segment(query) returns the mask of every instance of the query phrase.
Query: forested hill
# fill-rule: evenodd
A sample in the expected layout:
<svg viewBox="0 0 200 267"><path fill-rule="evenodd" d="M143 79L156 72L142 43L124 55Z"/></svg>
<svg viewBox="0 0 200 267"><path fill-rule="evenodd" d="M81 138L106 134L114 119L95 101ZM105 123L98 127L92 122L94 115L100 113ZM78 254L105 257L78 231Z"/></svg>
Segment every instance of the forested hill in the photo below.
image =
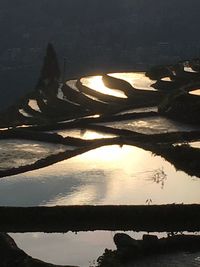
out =
<svg viewBox="0 0 200 267"><path fill-rule="evenodd" d="M200 6L200 0L108 0L19 0L15 1L9 0L0 0L0 30L1 34L0 51L0 78L1 92L0 109L16 100L18 96L33 89L38 77L45 47L49 41L55 45L60 59L66 58L68 67L67 72L68 77L106 70L129 69L143 69L155 64L172 62L200 55L200 18L199 14Z"/></svg>

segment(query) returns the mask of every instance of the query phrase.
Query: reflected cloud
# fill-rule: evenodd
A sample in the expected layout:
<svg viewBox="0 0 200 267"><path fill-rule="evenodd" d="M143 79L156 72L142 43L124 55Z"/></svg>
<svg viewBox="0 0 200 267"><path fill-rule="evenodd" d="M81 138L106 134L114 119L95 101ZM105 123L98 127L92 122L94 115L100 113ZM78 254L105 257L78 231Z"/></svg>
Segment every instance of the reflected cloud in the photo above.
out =
<svg viewBox="0 0 200 267"><path fill-rule="evenodd" d="M45 168L29 172L0 180L0 205L17 206L30 206L45 205L49 206L56 205L76 205L80 204L91 205L137 205L144 204L147 199L152 199L154 204L185 203L200 203L199 195L200 187L200 180L196 177L191 178L185 173L181 171L177 171L171 164L162 158L142 149L135 147L125 145L121 148L117 145L112 145L95 149L88 152ZM162 181L166 182L164 188L156 186L158 183L162 185ZM146 183L150 176L154 183Z"/></svg>
<svg viewBox="0 0 200 267"><path fill-rule="evenodd" d="M56 264L66 265L66 264L70 265L83 267L87 267L91 266L90 264L96 263L97 258L104 253L105 248L115 249L112 233L108 231L97 231L93 232L80 232L76 234L71 232L64 234L52 234L36 233L14 234L9 234L14 239L18 246L31 256L38 259Z"/></svg>
<svg viewBox="0 0 200 267"><path fill-rule="evenodd" d="M60 194L54 199L46 204L46 205L51 206L51 202L52 204L52 206L59 205L80 205L97 203L100 195L100 190L94 185L86 185L88 186L84 186L80 187L78 191L70 192L72 193L66 196L66 194Z"/></svg>

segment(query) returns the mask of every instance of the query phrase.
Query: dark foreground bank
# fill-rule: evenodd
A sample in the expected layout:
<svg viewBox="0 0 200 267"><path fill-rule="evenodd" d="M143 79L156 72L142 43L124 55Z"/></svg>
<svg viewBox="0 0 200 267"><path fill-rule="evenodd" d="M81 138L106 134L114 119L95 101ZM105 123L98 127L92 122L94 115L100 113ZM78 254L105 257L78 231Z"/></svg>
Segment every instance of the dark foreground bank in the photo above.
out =
<svg viewBox="0 0 200 267"><path fill-rule="evenodd" d="M77 231L110 230L127 230L157 232L168 232L187 231L191 232L200 231L200 205L158 205L136 206L66 206L44 207L29 207L25 208L19 207L0 207L0 232L58 232Z"/></svg>

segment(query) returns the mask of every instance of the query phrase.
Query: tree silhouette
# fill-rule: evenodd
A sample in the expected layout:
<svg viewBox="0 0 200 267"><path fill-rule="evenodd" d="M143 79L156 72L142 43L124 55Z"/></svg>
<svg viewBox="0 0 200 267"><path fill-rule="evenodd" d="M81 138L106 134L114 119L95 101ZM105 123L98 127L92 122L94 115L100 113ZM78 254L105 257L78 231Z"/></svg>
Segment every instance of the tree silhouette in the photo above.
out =
<svg viewBox="0 0 200 267"><path fill-rule="evenodd" d="M46 51L46 56L45 54L43 65L41 71L40 76L37 87L45 87L51 84L59 81L60 75L60 70L58 62L56 53L54 48L52 44L50 43L48 43Z"/></svg>

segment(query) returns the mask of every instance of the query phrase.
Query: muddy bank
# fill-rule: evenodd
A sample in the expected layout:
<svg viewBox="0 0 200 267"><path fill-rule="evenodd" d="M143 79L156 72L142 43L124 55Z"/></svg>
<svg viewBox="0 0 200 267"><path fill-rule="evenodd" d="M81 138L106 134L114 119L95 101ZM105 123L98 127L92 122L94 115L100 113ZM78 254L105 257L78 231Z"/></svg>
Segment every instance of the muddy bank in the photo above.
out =
<svg viewBox="0 0 200 267"><path fill-rule="evenodd" d="M155 66L146 71L146 76L153 80L157 80L161 79L165 77L172 77L173 75L173 74L172 70L170 66L165 66L159 65L161 66Z"/></svg>
<svg viewBox="0 0 200 267"><path fill-rule="evenodd" d="M153 80L161 80L162 78L169 77L173 80L179 81L184 83L195 82L199 82L200 78L199 67L199 62L198 64L196 68L195 69L195 64L194 64L191 59L190 61L177 62L176 64L172 65L167 65L155 66L146 71L146 76ZM185 68L186 66L191 68L192 71L189 71L185 70Z"/></svg>
<svg viewBox="0 0 200 267"><path fill-rule="evenodd" d="M162 92L145 90L138 89L134 89L130 84L125 81L121 83L124 83L123 87L118 82L119 79L104 75L104 79L106 79L106 82L109 82L109 87L112 88L116 88L116 87L122 91L127 95L127 98L123 98L107 95L94 90L89 88L89 87L83 85L79 79L77 82L77 87L80 91L84 93L92 96L99 99L101 101L118 104L118 109L121 105L121 107L125 105L129 106L133 108L140 108L144 107L157 106L163 98L164 94Z"/></svg>
<svg viewBox="0 0 200 267"><path fill-rule="evenodd" d="M146 118L151 117L158 116L157 112L150 111L152 112L142 112L138 113L136 112L119 115L115 114L99 116L100 117L86 117L75 119L70 121L66 121L57 123L51 123L40 125L36 125L30 126L25 129L29 130L28 129L35 131L48 131L75 128L79 128L79 127L83 128L87 126L87 125L99 123L104 122L120 121L134 119ZM120 110L118 111L120 112L124 110L124 109Z"/></svg>
<svg viewBox="0 0 200 267"><path fill-rule="evenodd" d="M170 93L178 89L182 86L184 85L184 83L180 81L171 81L159 80L157 81L155 82L157 83L152 84L152 87L160 91L165 91L166 93Z"/></svg>
<svg viewBox="0 0 200 267"><path fill-rule="evenodd" d="M200 97L198 96L192 95L188 93L183 90L176 91L178 92L173 93L167 97L162 101L158 107L158 112L162 115L175 120L190 124L193 124L199 126L200 124L200 119L199 115L200 111Z"/></svg>
<svg viewBox="0 0 200 267"><path fill-rule="evenodd" d="M26 172L42 168L49 166L56 163L70 158L81 154L86 152L93 148L92 146L90 147L86 147L78 148L74 150L66 150L66 151L55 154L53 154L44 158L37 160L35 163L18 167L14 168L16 167L6 170L0 170L0 178L5 178L3 177L11 176Z"/></svg>
<svg viewBox="0 0 200 267"><path fill-rule="evenodd" d="M89 141L80 139L79 138L69 137L65 137L65 138L58 134L54 133L48 133L35 131L31 131L31 128L26 128L26 130L20 129L3 130L2 132L0 129L0 140L13 139L23 139L28 140L39 141L47 143L64 144L62 145L76 146L81 147L90 144Z"/></svg>
<svg viewBox="0 0 200 267"><path fill-rule="evenodd" d="M1 131L0 129L0 138L1 140L6 139L22 139L40 141L50 143L55 143L64 144L65 142L64 138L61 136L57 134L50 134L42 132L36 132L32 131L27 128L28 129L17 129L3 130Z"/></svg>
<svg viewBox="0 0 200 267"><path fill-rule="evenodd" d="M16 207L0 207L0 232L56 232L79 231L108 230L114 231L117 230L126 230L156 232L170 232L187 231L191 232L200 231L200 205L179 205L171 204L173 205L121 206L66 206L44 207L30 207L26 208Z"/></svg>
<svg viewBox="0 0 200 267"><path fill-rule="evenodd" d="M200 251L200 236L194 235L188 235L180 234L176 235L172 234L165 238L159 238L155 235L151 235L147 234L143 235L142 240L137 240L132 238L128 235L124 233L117 233L114 237L114 242L117 248L116 250L110 250L106 249L103 255L99 257L97 261L98 263L98 267L108 267L124 266L124 264L132 264L136 263L138 267L141 261L142 260L147 259L151 259L156 256L161 255L173 253L187 252L196 252Z"/></svg>
<svg viewBox="0 0 200 267"><path fill-rule="evenodd" d="M129 84L131 83L129 83L124 80L117 78L115 78L106 74L105 73L102 77L102 80L106 87L107 86L109 88L113 89L117 89L123 91L127 97L131 96L133 94L134 90L134 88Z"/></svg>
<svg viewBox="0 0 200 267"><path fill-rule="evenodd" d="M191 176L195 176L200 177L200 166L199 162L200 156L200 149L191 147L186 144L182 144L184 145L175 145L177 146L172 145L164 146L160 146L160 145L152 149L156 154L161 156L174 165L177 170L181 170Z"/></svg>
<svg viewBox="0 0 200 267"><path fill-rule="evenodd" d="M65 84L62 88L62 91L64 95L64 100L68 101L68 100L79 104L80 106L84 106L91 110L91 112L96 113L103 113L109 108L108 103L104 102L98 101L87 96L87 95L80 92L76 91L68 86L66 85Z"/></svg>

